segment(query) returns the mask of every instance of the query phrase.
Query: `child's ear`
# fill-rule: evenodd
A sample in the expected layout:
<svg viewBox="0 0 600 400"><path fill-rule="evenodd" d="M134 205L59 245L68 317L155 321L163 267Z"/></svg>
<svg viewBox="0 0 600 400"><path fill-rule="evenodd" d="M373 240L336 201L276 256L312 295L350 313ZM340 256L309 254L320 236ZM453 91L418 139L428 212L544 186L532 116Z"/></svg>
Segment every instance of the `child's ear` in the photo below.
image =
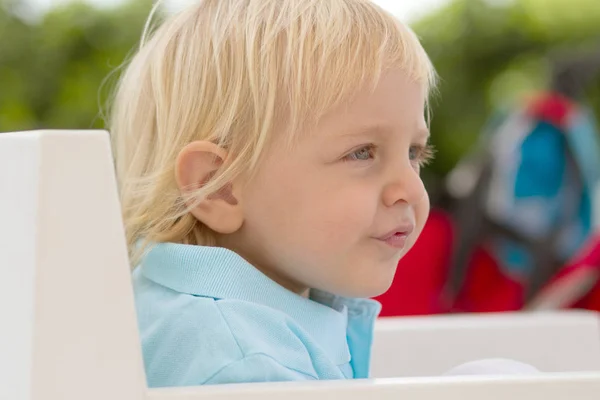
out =
<svg viewBox="0 0 600 400"><path fill-rule="evenodd" d="M189 144L181 150L177 158L175 168L177 184L182 195L186 195L201 187L209 181L226 159L228 153L216 144L206 141L197 141ZM197 219L214 231L221 234L228 234L236 232L241 226L244 219L240 199L234 195L234 188L232 183L228 183L217 191L206 197L203 201L190 211Z"/></svg>

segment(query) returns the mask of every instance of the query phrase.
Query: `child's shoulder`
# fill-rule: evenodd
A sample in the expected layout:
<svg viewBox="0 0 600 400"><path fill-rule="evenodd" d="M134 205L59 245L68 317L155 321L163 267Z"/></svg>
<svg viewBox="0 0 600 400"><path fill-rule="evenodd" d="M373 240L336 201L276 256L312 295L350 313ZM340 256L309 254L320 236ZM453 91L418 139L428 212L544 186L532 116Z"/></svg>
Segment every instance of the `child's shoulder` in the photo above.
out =
<svg viewBox="0 0 600 400"><path fill-rule="evenodd" d="M297 328L292 320L283 313L262 305L239 300L205 297L177 292L151 281L138 272L133 277L139 326L149 386L180 386L213 383L316 379L316 375L302 330Z"/></svg>

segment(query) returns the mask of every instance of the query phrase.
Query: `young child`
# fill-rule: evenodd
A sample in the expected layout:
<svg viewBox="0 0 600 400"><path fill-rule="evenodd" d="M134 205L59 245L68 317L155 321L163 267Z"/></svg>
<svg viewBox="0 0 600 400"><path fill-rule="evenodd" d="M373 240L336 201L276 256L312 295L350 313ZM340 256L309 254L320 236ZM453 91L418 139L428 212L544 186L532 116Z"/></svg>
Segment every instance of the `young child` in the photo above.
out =
<svg viewBox="0 0 600 400"><path fill-rule="evenodd" d="M133 276L147 378L151 387L253 382L357 378L368 377L373 324L380 308L377 302L364 299L387 291L399 260L413 246L429 213L429 200L418 171L430 156L425 110L436 73L413 32L369 0L200 0L192 7L166 20L141 46L119 83L111 122L118 178L129 247L135 268Z"/></svg>

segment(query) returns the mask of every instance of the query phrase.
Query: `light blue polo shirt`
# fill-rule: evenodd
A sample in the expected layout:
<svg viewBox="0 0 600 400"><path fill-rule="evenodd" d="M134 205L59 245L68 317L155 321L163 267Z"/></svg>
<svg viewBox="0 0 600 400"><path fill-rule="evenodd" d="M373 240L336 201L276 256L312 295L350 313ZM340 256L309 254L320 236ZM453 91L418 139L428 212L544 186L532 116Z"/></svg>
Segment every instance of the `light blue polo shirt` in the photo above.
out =
<svg viewBox="0 0 600 400"><path fill-rule="evenodd" d="M209 384L363 378L368 377L374 323L381 306L376 301L364 299L348 299L313 290L309 300L278 285L234 252L222 248L163 243L153 247L132 275L147 378L149 387L190 386Z"/></svg>

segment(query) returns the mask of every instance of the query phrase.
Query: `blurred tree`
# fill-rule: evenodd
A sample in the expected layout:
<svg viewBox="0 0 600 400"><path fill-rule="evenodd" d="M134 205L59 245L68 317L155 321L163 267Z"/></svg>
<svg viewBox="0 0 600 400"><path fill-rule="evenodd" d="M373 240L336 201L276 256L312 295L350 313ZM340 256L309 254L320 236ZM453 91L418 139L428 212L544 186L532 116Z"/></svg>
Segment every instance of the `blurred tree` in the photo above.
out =
<svg viewBox="0 0 600 400"><path fill-rule="evenodd" d="M52 11L39 21L27 22L14 0L0 0L0 98L0 131L5 131L44 128L84 128L100 127L104 124L99 116L101 103L107 91L100 92L101 84L117 66L121 64L138 41L147 15L151 6L151 0L135 0L115 9L99 10L83 3L72 3Z"/></svg>
<svg viewBox="0 0 600 400"><path fill-rule="evenodd" d="M426 172L429 178L442 177L474 143L484 124L495 108L511 102L524 93L546 87L551 69L550 56L555 49L580 46L596 39L600 47L600 2L596 0L457 0L413 25L441 76L440 94L433 102L432 140L439 150L437 160ZM114 9L98 10L83 4L71 4L55 9L37 21L30 21L19 0L0 0L0 132L40 128L87 128L104 126L98 112L111 86L106 84L100 92L102 82L126 57L139 40L143 25L151 6L151 0L133 0ZM600 110L600 91L597 85L590 89L589 100Z"/></svg>

